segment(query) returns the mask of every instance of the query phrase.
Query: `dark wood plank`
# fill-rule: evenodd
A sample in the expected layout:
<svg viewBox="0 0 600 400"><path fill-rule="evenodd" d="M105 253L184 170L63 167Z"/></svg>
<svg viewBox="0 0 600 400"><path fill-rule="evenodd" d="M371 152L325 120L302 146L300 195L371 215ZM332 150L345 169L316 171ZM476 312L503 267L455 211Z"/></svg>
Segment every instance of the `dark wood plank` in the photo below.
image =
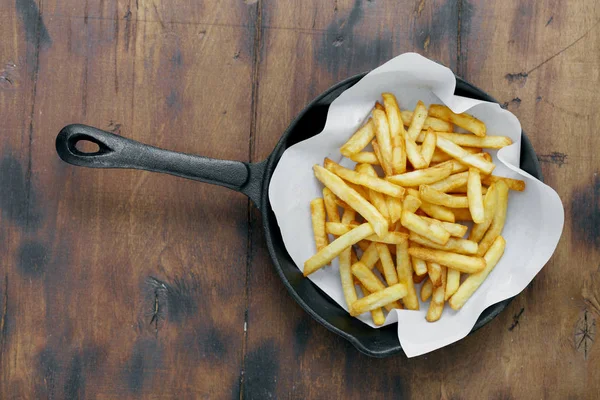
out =
<svg viewBox="0 0 600 400"><path fill-rule="evenodd" d="M54 150L54 140L61 127L70 122L88 123L156 146L221 158L247 160L253 52L252 7L237 3L203 2L203 21L191 19L176 23L184 14L170 15L171 2L89 2L56 2L41 10L40 18L46 25L49 45L40 47L36 91L26 86L27 72L23 72L22 92L10 109L14 111L3 128L3 160L15 167L2 180L12 184L14 197L3 203L3 244L0 298L8 300L2 356L2 398L150 398L223 398L237 392L243 350L247 237L247 198L229 190L149 173L75 168L60 162ZM21 46L7 47L26 59L29 35L41 42L44 36L27 34L15 11L6 17L6 36ZM28 122L32 112L31 182L28 190ZM226 10L235 10L232 25ZM15 212L22 219L11 223ZM190 16L199 11L190 5ZM3 105L11 100L3 94Z"/></svg>

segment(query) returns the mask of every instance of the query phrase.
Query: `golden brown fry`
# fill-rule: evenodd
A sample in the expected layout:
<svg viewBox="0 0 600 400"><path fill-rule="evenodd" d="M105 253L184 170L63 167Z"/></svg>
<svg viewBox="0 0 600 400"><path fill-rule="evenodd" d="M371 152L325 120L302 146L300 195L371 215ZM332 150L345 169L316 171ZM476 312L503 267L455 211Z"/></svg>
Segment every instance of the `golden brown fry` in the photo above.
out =
<svg viewBox="0 0 600 400"><path fill-rule="evenodd" d="M442 285L442 275L441 277L442 267L438 263L432 262L427 262L427 269L430 281L431 281L434 288Z"/></svg>
<svg viewBox="0 0 600 400"><path fill-rule="evenodd" d="M489 187L488 191L485 196L484 203L484 215L485 217L483 222L474 225L469 235L469 239L473 241L478 242L482 239L492 222L494 218L497 202L497 197L496 184L494 183Z"/></svg>
<svg viewBox="0 0 600 400"><path fill-rule="evenodd" d="M428 300L431 296L433 292L433 285L428 276L427 279L423 285L421 286L420 295L422 301L424 302ZM426 276L428 275L424 275L422 276Z"/></svg>
<svg viewBox="0 0 600 400"><path fill-rule="evenodd" d="M437 205L422 201L419 209L431 217L437 219L441 221L451 222L451 223L455 222L455 217L453 212L449 209L443 206Z"/></svg>
<svg viewBox="0 0 600 400"><path fill-rule="evenodd" d="M387 196L382 193L376 191L372 189L368 189L369 194L369 198L371 202L388 221L389 223L393 223L391 219L387 204L386 198ZM377 174L375 170L371 165L367 164L358 164L354 169L358 172L372 177L378 178Z"/></svg>
<svg viewBox="0 0 600 400"><path fill-rule="evenodd" d="M461 209L457 208L455 209L451 209L455 217L456 222L457 221L472 221L472 218L469 210L467 209Z"/></svg>
<svg viewBox="0 0 600 400"><path fill-rule="evenodd" d="M453 112L446 106L438 104L432 104L429 108L429 114L432 116L454 124L480 137L486 136L486 127L484 123L476 118L466 113L456 114Z"/></svg>
<svg viewBox="0 0 600 400"><path fill-rule="evenodd" d="M504 252L506 243L502 236L498 236L494 241L484 257L486 264L485 269L477 273L471 274L459 287L449 301L450 306L455 310L460 309L484 281L497 264Z"/></svg>
<svg viewBox="0 0 600 400"><path fill-rule="evenodd" d="M326 209L327 219L331 222L340 222L340 218L338 208L336 201L336 196L329 188L325 187L323 190L323 196L325 208Z"/></svg>
<svg viewBox="0 0 600 400"><path fill-rule="evenodd" d="M421 276L425 274L427 274L427 265L425 261L419 258L415 257L411 257L411 263L414 271L416 275Z"/></svg>
<svg viewBox="0 0 600 400"><path fill-rule="evenodd" d="M409 212L414 213L418 210L421 204L421 200L420 199L416 197L411 195L407 195L404 199L403 204L403 210L405 210Z"/></svg>
<svg viewBox="0 0 600 400"><path fill-rule="evenodd" d="M480 242L479 245L478 255L483 256L488 250L497 237L501 235L505 223L508 204L508 187L504 181L496 182L497 201L494 216L489 228Z"/></svg>
<svg viewBox="0 0 600 400"><path fill-rule="evenodd" d="M458 161L453 159L451 156L436 148L433 154L432 158L431 163L439 163L448 161L452 160L458 162ZM471 154L478 154L482 153L482 148L470 147L465 147L464 150ZM453 171L454 173L463 171ZM436 137L436 143L437 141L437 135ZM438 132L436 135L440 133ZM464 164L460 164L461 166ZM418 137L421 138L421 136ZM467 169L462 169L465 170Z"/></svg>
<svg viewBox="0 0 600 400"><path fill-rule="evenodd" d="M370 245L363 252L362 256L360 260L367 268L372 269L376 264L379 260L379 254L377 250L375 242L370 242Z"/></svg>
<svg viewBox="0 0 600 400"><path fill-rule="evenodd" d="M421 169L426 168L427 164L424 158L421 153L420 147L415 143L415 141L410 138L407 133L405 137L405 149L407 158L415 169Z"/></svg>
<svg viewBox="0 0 600 400"><path fill-rule="evenodd" d="M468 172L463 172L451 175L444 179L434 183L429 184L430 187L437 190L441 192L447 193L452 191L457 188L466 185L468 180Z"/></svg>
<svg viewBox="0 0 600 400"><path fill-rule="evenodd" d="M314 238L316 246L317 251L321 250L329 244L329 241L325 229L326 218L325 217L325 209L324 200L321 198L316 198L311 201L310 205L311 211L311 215Z"/></svg>
<svg viewBox="0 0 600 400"><path fill-rule="evenodd" d="M348 157L361 151L368 145L375 136L375 127L372 119L370 118L361 128L359 128L356 132L340 149L341 154Z"/></svg>
<svg viewBox="0 0 600 400"><path fill-rule="evenodd" d="M407 211L403 209L401 222L404 227L416 233L429 239L434 242L442 245L447 243L450 237L450 234L442 228L434 224L430 224L415 214Z"/></svg>
<svg viewBox="0 0 600 400"><path fill-rule="evenodd" d="M374 109L377 110L381 111L385 111L385 109L383 105L377 101L375 104Z"/></svg>
<svg viewBox="0 0 600 400"><path fill-rule="evenodd" d="M429 218L429 217L422 216L420 217L430 223L440 223L444 229L448 231L450 235L456 237L461 238L467 233L468 227L464 225L456 223L452 223L443 221L439 221L436 219Z"/></svg>
<svg viewBox="0 0 600 400"><path fill-rule="evenodd" d="M339 256L340 261L339 265L339 269L342 286L345 300L348 307L352 304L357 300L357 296L355 288L352 274L351 269L351 247L347 247L349 248L344 249Z"/></svg>
<svg viewBox="0 0 600 400"><path fill-rule="evenodd" d="M404 297L407 292L406 285L399 283L385 289L371 294L355 301L350 308L350 315L356 316L368 311L387 305Z"/></svg>
<svg viewBox="0 0 600 400"><path fill-rule="evenodd" d="M388 286L398 283L398 279L396 269L393 262L390 251L387 245L382 243L377 243L376 245L379 254L383 269L384 273L384 277Z"/></svg>
<svg viewBox="0 0 600 400"><path fill-rule="evenodd" d="M341 236L309 258L304 264L304 276L311 274L330 262L334 258L338 256L345 249L351 246L361 240L373 234L373 228L368 222L353 229L347 233Z"/></svg>
<svg viewBox="0 0 600 400"><path fill-rule="evenodd" d="M413 242L426 247L434 249L455 252L457 253L470 255L477 254L478 248L478 243L470 240L455 238L451 237L445 245L440 245L432 241L413 232L411 232L409 238Z"/></svg>
<svg viewBox="0 0 600 400"><path fill-rule="evenodd" d="M450 189L449 193L454 194L466 194L467 192L467 186L465 185L451 190ZM481 194L484 195L486 194L488 189L484 186L482 186L481 189Z"/></svg>
<svg viewBox="0 0 600 400"><path fill-rule="evenodd" d="M477 168L486 174L491 174L495 167L494 164L484 159L476 154L472 154L468 152L461 147L439 135L438 134L436 146L440 149L462 163Z"/></svg>
<svg viewBox="0 0 600 400"><path fill-rule="evenodd" d="M411 139L414 142L423 128L425 121L427 118L428 113L427 109L422 101L418 101L418 102L413 113L410 125L407 131L407 137Z"/></svg>
<svg viewBox="0 0 600 400"><path fill-rule="evenodd" d="M357 163L362 163L375 165L379 165L379 161L376 156L374 152L368 152L362 151L364 152L360 152L350 155L349 158Z"/></svg>
<svg viewBox="0 0 600 400"><path fill-rule="evenodd" d="M356 184L364 186L375 191L395 197L401 197L404 195L405 189L388 181L387 181L376 176L372 176L367 174L354 171L343 167L331 160L327 158L324 161L324 167L331 172L343 179ZM369 170L374 168L368 164L360 164Z"/></svg>
<svg viewBox="0 0 600 400"><path fill-rule="evenodd" d="M429 167L435 150L436 150L436 145L437 137L434 131L430 128L429 128L426 135L422 145L421 152L423 158L426 164L426 167Z"/></svg>
<svg viewBox="0 0 600 400"><path fill-rule="evenodd" d="M484 223L485 215L483 203L483 198L481 192L481 179L479 170L474 168L470 168L468 174L467 196L469 209L474 222L478 224L479 223Z"/></svg>
<svg viewBox="0 0 600 400"><path fill-rule="evenodd" d="M444 297L445 289L443 285L439 285L441 286L435 288L432 295L431 300L428 311L426 315L426 320L429 322L434 322L440 319L443 311L444 305Z"/></svg>
<svg viewBox="0 0 600 400"><path fill-rule="evenodd" d="M445 161L436 165L438 167L444 167L449 164L452 168L451 174L455 174L466 171L468 170L469 166L455 159L450 159L452 160ZM471 153L479 157L483 161L491 162L491 157L488 158L489 154L485 153ZM469 148L465 148L469 153Z"/></svg>
<svg viewBox="0 0 600 400"><path fill-rule="evenodd" d="M375 110L372 112L375 129L375 134L382 158L381 162L387 165L388 168L391 169L392 157L392 144L389 126L385 111Z"/></svg>
<svg viewBox="0 0 600 400"><path fill-rule="evenodd" d="M460 271L448 268L447 273L447 279L445 287L445 299L446 301L455 293L458 288L460 284Z"/></svg>
<svg viewBox="0 0 600 400"><path fill-rule="evenodd" d="M344 201L354 209L372 225L374 231L379 235L385 234L388 230L388 221L381 215L377 209L355 191L345 184L343 180L334 174L319 165L315 165L313 168L316 177L337 196Z"/></svg>
<svg viewBox="0 0 600 400"><path fill-rule="evenodd" d="M396 269L399 282L405 284L407 289L407 294L403 299L404 306L410 310L419 310L419 305L413 279L413 270L411 266L410 256L408 254L408 240L403 243L396 245Z"/></svg>
<svg viewBox="0 0 600 400"><path fill-rule="evenodd" d="M374 273L361 262L360 261L352 266L352 274L372 293L380 291L386 288L385 286Z"/></svg>
<svg viewBox="0 0 600 400"><path fill-rule="evenodd" d="M391 93L382 93L383 103L385 110L392 139L398 136L403 137L405 132L401 117L400 110L395 96Z"/></svg>
<svg viewBox="0 0 600 400"><path fill-rule="evenodd" d="M429 184L444 179L449 176L452 171L452 165L448 164L449 165L436 166L420 170L417 170L397 175L389 176L385 179L395 184L408 187L416 187L422 184Z"/></svg>
<svg viewBox="0 0 600 400"><path fill-rule="evenodd" d="M405 142L404 138L407 132L402 132L401 134L393 138L393 144L394 146L392 156L392 170L393 174L398 174L406 172L406 153Z"/></svg>
<svg viewBox="0 0 600 400"><path fill-rule="evenodd" d="M461 133L457 133L435 132L438 136L451 141L460 146L464 146L465 150L470 149L479 149L479 151L472 150L472 152L480 153L482 148L493 149L499 149L512 144L512 140L510 138L502 136L491 136L479 137L474 135ZM422 131L417 138L415 142L421 142L424 140L426 131Z"/></svg>
<svg viewBox="0 0 600 400"><path fill-rule="evenodd" d="M362 197L368 201L369 199L369 189L364 187L360 185L355 184L351 182L345 182L348 186L354 190ZM347 207L353 208L351 207L347 205Z"/></svg>
<svg viewBox="0 0 600 400"><path fill-rule="evenodd" d="M453 124L434 117L428 116L426 119L422 129L428 129L430 126L434 131L445 132L453 132ZM405 110L401 112L402 121L405 126L409 126L412 120L413 112L409 110Z"/></svg>
<svg viewBox="0 0 600 400"><path fill-rule="evenodd" d="M381 236L375 235L371 235L365 238L365 240L381 243L392 244L396 244L400 243L408 238L408 234L401 232L393 232L386 232ZM358 225L349 224L335 223L327 222L325 226L326 228L326 232L333 235L340 236L349 232Z"/></svg>
<svg viewBox="0 0 600 400"><path fill-rule="evenodd" d="M427 185L421 185L419 189L421 199L430 203L452 208L468 208L468 200L466 196L455 196L444 193L438 190L434 189Z"/></svg>
<svg viewBox="0 0 600 400"><path fill-rule="evenodd" d="M371 311L371 316L375 325L378 326L382 326L385 322L385 316L381 308L377 308L372 310ZM363 293L363 296L368 296L371 292L363 285L359 283L360 288Z"/></svg>
<svg viewBox="0 0 600 400"><path fill-rule="evenodd" d="M451 252L418 247L409 247L409 255L431 262L436 262L442 265L467 273L473 273L481 271L485 266L484 258L468 256Z"/></svg>
<svg viewBox="0 0 600 400"><path fill-rule="evenodd" d="M383 170L385 175L388 176L393 174L393 171L390 164L385 163L383 160L383 156L382 156L380 148L377 141L373 139L372 144L372 146L375 154Z"/></svg>
<svg viewBox="0 0 600 400"><path fill-rule="evenodd" d="M389 213L390 219L392 224L396 223L401 217L402 207L402 202L399 198L388 196L386 196L387 208Z"/></svg>
<svg viewBox="0 0 600 400"><path fill-rule="evenodd" d="M482 179L482 183L488 186L495 182L502 181L507 185L510 190L519 191L524 191L526 186L525 181L509 178L489 175Z"/></svg>

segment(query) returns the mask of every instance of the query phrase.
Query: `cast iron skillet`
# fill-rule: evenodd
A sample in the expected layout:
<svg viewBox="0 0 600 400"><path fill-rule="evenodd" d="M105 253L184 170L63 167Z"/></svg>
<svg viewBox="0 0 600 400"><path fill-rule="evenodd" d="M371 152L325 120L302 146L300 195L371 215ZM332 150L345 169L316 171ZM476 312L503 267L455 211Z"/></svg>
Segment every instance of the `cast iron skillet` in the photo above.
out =
<svg viewBox="0 0 600 400"><path fill-rule="evenodd" d="M56 150L63 161L74 165L97 168L131 168L166 173L194 180L224 186L247 195L262 212L264 229L269 252L276 269L286 287L298 304L316 320L330 330L348 340L361 352L374 357L384 357L399 353L401 349L397 335L396 324L379 329L373 329L348 314L310 281L304 278L286 251L279 228L268 198L268 186L275 168L284 151L294 144L320 133L324 127L329 106L340 94L358 82L365 73L347 79L333 86L310 103L290 125L268 158L258 163L219 160L169 151L150 146L88 126L75 124L64 127L56 138ZM543 179L537 157L527 136L523 133L521 151L521 168L537 178ZM457 77L455 94L488 101L497 102L492 97L465 81ZM507 299L484 310L477 321L472 332L489 322L503 310L512 299ZM99 150L93 153L85 153L78 150L75 145L80 141L89 141L99 145Z"/></svg>

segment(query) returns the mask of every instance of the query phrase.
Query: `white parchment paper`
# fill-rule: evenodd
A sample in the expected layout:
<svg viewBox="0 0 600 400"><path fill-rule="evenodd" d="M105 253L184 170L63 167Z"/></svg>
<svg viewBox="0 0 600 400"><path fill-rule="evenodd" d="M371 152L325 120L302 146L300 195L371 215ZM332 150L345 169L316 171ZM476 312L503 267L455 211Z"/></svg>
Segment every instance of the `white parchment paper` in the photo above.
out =
<svg viewBox="0 0 600 400"><path fill-rule="evenodd" d="M519 169L521 126L516 116L496 104L455 96L455 77L449 69L414 53L406 53L391 60L368 74L354 86L346 91L331 104L324 130L319 134L287 149L280 160L270 183L269 198L281 230L286 248L298 268L303 269L304 261L316 252L312 231L309 202L314 198L322 195L322 186L313 175L312 165L321 164L326 156L348 167L353 167L355 163L342 157L338 150L368 117L375 101L380 100L381 92L393 92L397 98L401 109L413 110L418 100L422 100L427 106L432 103L444 103L456 113L468 112L487 124L487 134L509 136L514 142L511 146L492 152L496 164L495 175L524 179L528 188L523 192L510 192L508 214L503 234L507 242L504 256L486 280L460 311L454 311L446 305L441 319L433 324L425 320L428 303L421 304L421 311L395 310L387 315L386 325L398 322L398 337L407 356L412 357L432 351L461 339L469 333L481 312L489 306L520 293L548 261L557 245L563 228L564 212L560 199L553 189ZM307 277L343 308L347 309L340 281L338 258L330 266L323 268ZM359 319L374 328L370 315L365 312Z"/></svg>

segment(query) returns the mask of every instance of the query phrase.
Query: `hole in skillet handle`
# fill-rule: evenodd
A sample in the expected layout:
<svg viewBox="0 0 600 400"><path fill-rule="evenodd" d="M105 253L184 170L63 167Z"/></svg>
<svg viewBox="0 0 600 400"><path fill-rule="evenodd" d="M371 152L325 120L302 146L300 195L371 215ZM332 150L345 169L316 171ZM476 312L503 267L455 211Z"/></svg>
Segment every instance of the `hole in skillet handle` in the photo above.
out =
<svg viewBox="0 0 600 400"><path fill-rule="evenodd" d="M373 330L358 320L352 318L309 280L305 279L285 249L277 221L265 195L262 203L263 223L270 255L281 278L293 298L310 316L329 330L347 340L362 353L372 357L382 358L402 353L402 349L398 340L396 324ZM339 95L359 81L367 73L363 73L349 78L333 86L318 97L306 107L290 125L275 148L269 160L265 181L269 182L280 158L285 150L292 145L315 135L323 129L329 106ZM522 131L521 168L542 181L541 169L533 148L525 133ZM495 99L483 91L460 78L456 77L456 95L498 103ZM491 321L511 302L512 297L492 305L482 312L471 332L472 333Z"/></svg>
<svg viewBox="0 0 600 400"><path fill-rule="evenodd" d="M79 156L93 156L107 153L113 151L103 143L93 138L83 134L69 138L68 143L68 147L71 152Z"/></svg>

